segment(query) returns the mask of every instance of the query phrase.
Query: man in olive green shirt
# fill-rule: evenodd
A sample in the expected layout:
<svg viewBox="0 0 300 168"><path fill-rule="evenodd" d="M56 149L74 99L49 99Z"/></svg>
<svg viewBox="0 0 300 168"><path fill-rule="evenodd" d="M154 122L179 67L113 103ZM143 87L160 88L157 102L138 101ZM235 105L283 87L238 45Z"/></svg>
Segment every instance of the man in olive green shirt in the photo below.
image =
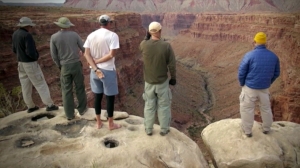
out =
<svg viewBox="0 0 300 168"><path fill-rule="evenodd" d="M144 116L144 120L145 130L148 135L152 135L153 127L155 120L155 114L157 110L159 122L161 128L160 135L164 136L170 131L171 109L170 110L172 95L168 85L176 85L176 62L173 50L171 46L167 41L161 40L161 24L157 22L152 22L149 26L149 32L151 35L151 37L142 41L139 48L142 53L144 65L144 74L145 86L143 96L144 101L145 99ZM168 80L168 70L172 79Z"/></svg>

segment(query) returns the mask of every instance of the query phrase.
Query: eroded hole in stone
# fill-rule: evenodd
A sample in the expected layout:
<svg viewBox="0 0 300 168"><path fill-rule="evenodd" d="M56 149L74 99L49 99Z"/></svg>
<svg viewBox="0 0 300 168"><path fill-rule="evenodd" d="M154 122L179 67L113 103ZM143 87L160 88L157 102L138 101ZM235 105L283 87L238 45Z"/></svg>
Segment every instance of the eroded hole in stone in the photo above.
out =
<svg viewBox="0 0 300 168"><path fill-rule="evenodd" d="M126 119L125 121L130 124L134 125L138 125L142 124L142 121L137 119Z"/></svg>
<svg viewBox="0 0 300 168"><path fill-rule="evenodd" d="M279 126L284 127L285 127L285 125L281 123L278 123Z"/></svg>
<svg viewBox="0 0 300 168"><path fill-rule="evenodd" d="M87 123L87 120L78 120L76 121L77 120L61 124L56 124L54 128L54 130L58 131L63 135L64 135L69 138L75 138L80 136L81 130Z"/></svg>
<svg viewBox="0 0 300 168"><path fill-rule="evenodd" d="M44 137L39 137L32 135L28 136L25 136L21 138L20 138L16 141L15 142L15 146L19 148L26 148L36 146L41 144L45 142L45 141L49 141Z"/></svg>
<svg viewBox="0 0 300 168"><path fill-rule="evenodd" d="M127 128L127 129L131 131L135 131L139 128L132 126Z"/></svg>
<svg viewBox="0 0 300 168"><path fill-rule="evenodd" d="M103 144L104 142L105 147L108 148L114 148L118 146L119 144L119 142L111 138L105 138Z"/></svg>
<svg viewBox="0 0 300 168"><path fill-rule="evenodd" d="M28 137L24 137L16 141L16 146L20 148L23 148L30 147L34 145L35 145L35 141L32 139Z"/></svg>
<svg viewBox="0 0 300 168"><path fill-rule="evenodd" d="M7 136L20 133L22 131L20 129L13 125L8 125L10 126L5 127L0 130L0 135L3 136Z"/></svg>
<svg viewBox="0 0 300 168"><path fill-rule="evenodd" d="M31 119L33 121L38 121L47 120L52 118L55 117L54 115L50 114L40 114L36 116Z"/></svg>

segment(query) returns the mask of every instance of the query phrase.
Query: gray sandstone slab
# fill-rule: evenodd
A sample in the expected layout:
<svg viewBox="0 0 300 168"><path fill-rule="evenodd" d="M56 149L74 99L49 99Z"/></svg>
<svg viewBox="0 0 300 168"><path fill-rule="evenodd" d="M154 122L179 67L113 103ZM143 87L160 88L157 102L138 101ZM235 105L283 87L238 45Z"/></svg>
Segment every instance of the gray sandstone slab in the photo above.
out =
<svg viewBox="0 0 300 168"><path fill-rule="evenodd" d="M241 128L241 119L225 119L208 125L202 132L202 138L214 159L215 166L219 168L300 168L300 125L295 123L283 121L273 122L270 134L262 134L261 123L255 121L253 128L253 137L250 138L246 137Z"/></svg>

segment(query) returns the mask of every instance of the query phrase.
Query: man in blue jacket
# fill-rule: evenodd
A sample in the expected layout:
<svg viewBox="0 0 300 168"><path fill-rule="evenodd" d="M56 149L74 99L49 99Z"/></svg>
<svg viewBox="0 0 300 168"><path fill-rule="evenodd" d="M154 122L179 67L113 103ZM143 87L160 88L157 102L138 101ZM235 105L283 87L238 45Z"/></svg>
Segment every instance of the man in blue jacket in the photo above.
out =
<svg viewBox="0 0 300 168"><path fill-rule="evenodd" d="M240 100L240 111L242 123L242 128L247 137L252 137L252 130L254 119L255 102L259 100L260 106L260 111L263 123L262 128L264 134L268 134L273 121L273 117L271 109L269 94L269 88L271 85L280 74L280 65L278 57L271 51L266 48L266 34L262 32L258 32L254 38L255 49L247 53L246 53L240 64L239 68L238 77L240 84L242 87L242 91L239 98Z"/></svg>

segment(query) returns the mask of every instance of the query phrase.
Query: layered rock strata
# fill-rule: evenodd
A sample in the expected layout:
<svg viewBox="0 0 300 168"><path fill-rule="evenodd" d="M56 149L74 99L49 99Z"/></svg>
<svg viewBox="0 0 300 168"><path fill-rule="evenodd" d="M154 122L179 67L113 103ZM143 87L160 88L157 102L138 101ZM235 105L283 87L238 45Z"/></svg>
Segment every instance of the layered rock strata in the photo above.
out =
<svg viewBox="0 0 300 168"><path fill-rule="evenodd" d="M116 11L127 11L160 13L171 12L192 12L196 13L203 12L238 12L261 11L289 12L300 10L300 5L297 0L282 1L278 0L238 0L240 1L229 0L223 1L225 0L66 0L64 5L70 7L105 10Z"/></svg>
<svg viewBox="0 0 300 168"><path fill-rule="evenodd" d="M62 104L61 96L59 74L59 70L54 63L50 55L49 44L51 35L60 30L53 22L63 15L64 16L68 17L75 26L69 29L75 31L82 37L84 41L89 33L99 28L99 24L97 18L104 12L64 8L40 7L3 7L3 15L1 15L1 37L2 41L1 46L2 51L0 54L1 59L0 68L0 82L9 90L19 85L16 56L12 53L11 46L11 36L14 30L17 29L16 25L18 21L25 14L19 13L15 14L15 11L22 10L26 10L34 13L27 13L26 15L31 18L36 25L34 28L32 33L37 45L37 49L40 55L39 63L44 73L45 78L49 86L52 97L55 103ZM138 46L145 32L141 24L141 18L139 14L135 13L110 13L106 13L111 16L115 21L112 30L116 32L119 36L120 42L120 48L117 53L116 58L116 64L119 82L119 90L120 94L118 95L116 108L118 108L124 104L124 96L130 86L138 80L142 80L142 74L140 70L142 66L142 63L137 55L138 51ZM81 58L83 65L87 94L88 94L89 106L93 106L93 95L90 90L89 77L89 67L84 57ZM43 106L36 91L34 89L34 99L38 106ZM61 14L60 10L64 10L64 14Z"/></svg>
<svg viewBox="0 0 300 168"><path fill-rule="evenodd" d="M237 72L239 64L244 54L253 49L252 43L254 35L261 30L266 33L268 37L267 47L279 56L281 64L281 74L271 87L272 105L275 120L282 120L300 123L300 95L299 97L300 89L299 68L300 39L299 32L300 14L283 14L268 13L264 14L197 14L190 28L180 31L180 34L171 42L180 61L198 63L207 75L210 86L214 94L214 107L211 111L213 116L219 119L230 117L239 116L238 97L241 89L237 80ZM258 107L256 120L260 121Z"/></svg>

